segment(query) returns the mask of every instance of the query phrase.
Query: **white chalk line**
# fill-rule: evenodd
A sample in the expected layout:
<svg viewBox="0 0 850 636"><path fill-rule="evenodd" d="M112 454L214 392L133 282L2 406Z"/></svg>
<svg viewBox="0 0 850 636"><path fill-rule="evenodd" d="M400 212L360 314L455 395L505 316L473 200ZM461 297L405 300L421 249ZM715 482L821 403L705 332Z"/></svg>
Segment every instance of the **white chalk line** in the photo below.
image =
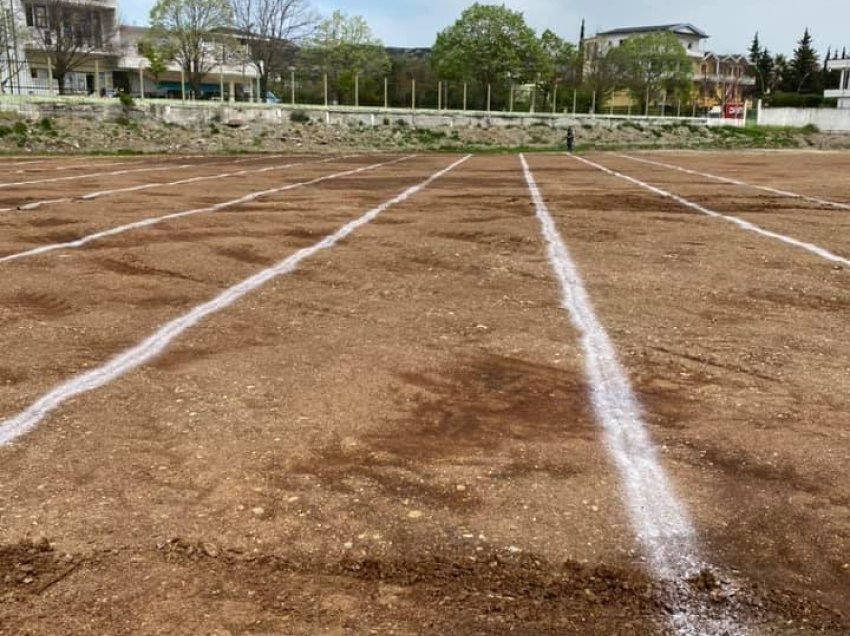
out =
<svg viewBox="0 0 850 636"><path fill-rule="evenodd" d="M41 174L51 172L56 172L68 170L88 168L92 167L90 163L85 164L78 164L58 166L57 167L39 168L33 170L25 169L9 170L4 172L6 174ZM128 162L115 162L103 164L99 167L111 167L130 164L136 162Z"/></svg>
<svg viewBox="0 0 850 636"><path fill-rule="evenodd" d="M400 194L370 210L310 247L301 249L275 265L256 274L229 288L214 298L166 324L150 336L135 346L119 354L101 366L77 375L56 387L41 397L22 412L0 423L0 446L7 444L32 430L51 412L70 399L106 385L153 359L161 353L179 336L205 318L228 307L241 298L275 278L290 273L304 260L323 250L330 248L362 226L368 224L384 211L408 199L469 159L468 155L437 172L424 181L407 189Z"/></svg>
<svg viewBox="0 0 850 636"><path fill-rule="evenodd" d="M678 634L685 636L732 633L745 633L727 617L708 617L704 601L688 593L686 579L698 573L707 566L698 549L695 529L675 493L659 460L642 415L641 408L606 330L596 315L578 269L544 201L526 158L520 155L523 171L547 247L547 254L562 291L561 303L579 334L595 417L602 426L606 445L620 474L629 516L654 576L675 583L681 607L671 620Z"/></svg>
<svg viewBox="0 0 850 636"><path fill-rule="evenodd" d="M317 184L326 181L353 175L402 162L410 159L416 155L411 155L404 157L319 177L309 180L290 184L277 188L254 192L238 198L210 206L155 217L151 217L98 232L70 241L45 245L34 248L21 252L0 257L0 264L6 263L66 249L76 249L98 240L143 228L186 217L207 213L212 213L225 209L251 202L259 198Z"/></svg>
<svg viewBox="0 0 850 636"><path fill-rule="evenodd" d="M68 176L17 182L0 183L0 189L12 187L50 183L63 182L82 179L115 176L138 173L185 169L193 167L193 164L176 165L130 169L126 169L117 171L93 173L82 175L74 175Z"/></svg>
<svg viewBox="0 0 850 636"><path fill-rule="evenodd" d="M354 156L340 156L313 162L307 161L271 166L258 169L247 169L234 172L206 175L169 182L155 182L133 186L100 191L80 195L37 201L21 205L15 208L0 208L0 213L24 211L32 211L46 206L77 201L88 201L107 196L125 193L129 193L159 188L172 187L192 184L209 180L213 180L244 176L251 174L261 174L313 163L318 164L327 163L337 160L343 160Z"/></svg>
<svg viewBox="0 0 850 636"><path fill-rule="evenodd" d="M622 179L665 198L673 200L682 205L708 216L725 220L743 229L784 243L799 248L828 261L845 267L850 268L850 259L845 258L815 244L799 240L792 237L765 229L750 222L735 216L720 213L702 206L689 200L589 160L575 155L568 155L575 159L610 175Z"/></svg>
<svg viewBox="0 0 850 636"><path fill-rule="evenodd" d="M798 199L829 207L845 210L850 210L850 204L838 202L761 185L746 182L736 179L693 170L680 166L623 154L616 154L615 156L634 161L678 171L695 176L707 178L728 184L756 189L781 196Z"/></svg>

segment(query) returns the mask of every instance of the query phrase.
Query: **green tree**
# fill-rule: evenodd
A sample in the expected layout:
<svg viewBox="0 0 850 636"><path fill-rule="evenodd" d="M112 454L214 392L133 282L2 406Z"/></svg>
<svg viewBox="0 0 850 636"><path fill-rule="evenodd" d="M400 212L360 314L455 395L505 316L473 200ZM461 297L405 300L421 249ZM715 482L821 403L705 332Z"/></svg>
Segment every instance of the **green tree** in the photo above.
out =
<svg viewBox="0 0 850 636"><path fill-rule="evenodd" d="M761 96L770 92L773 81L774 61L768 49L761 46L758 32L756 32L750 47L748 55L748 59L751 65L750 71L756 80L756 95Z"/></svg>
<svg viewBox="0 0 850 636"><path fill-rule="evenodd" d="M299 65L315 68L328 75L331 88L338 102L342 102L343 95L353 93L356 78L362 75L364 80L368 79L383 78L389 71L391 66L389 57L380 40L374 36L366 20L360 16L349 16L337 10L329 17L319 23L314 34L298 54Z"/></svg>
<svg viewBox="0 0 850 636"><path fill-rule="evenodd" d="M665 32L644 35L627 39L618 47L611 49L606 56L613 68L618 85L631 91L633 95L645 107L663 95L685 94L691 88L693 75L693 63L678 38L673 33Z"/></svg>
<svg viewBox="0 0 850 636"><path fill-rule="evenodd" d="M561 38L548 28L540 37L539 88L546 97L547 102L551 104L552 95L556 87L565 86L574 87L578 86L580 76L579 67L580 61L577 47Z"/></svg>
<svg viewBox="0 0 850 636"><path fill-rule="evenodd" d="M168 69L168 65L174 58L174 53L167 43L159 42L152 40L146 40L141 43L141 49L142 53L148 62L147 71L157 88L161 77Z"/></svg>
<svg viewBox="0 0 850 636"><path fill-rule="evenodd" d="M791 76L796 92L801 93L809 93L820 92L822 81L818 56L813 46L813 39L807 27L795 50L790 63Z"/></svg>
<svg viewBox="0 0 850 636"><path fill-rule="evenodd" d="M486 5L476 3L466 9L455 23L439 33L432 51L432 62L437 73L441 78L476 82L481 90L479 95L484 95L488 85L509 81L522 83L535 81L541 69L541 47L535 33L526 23L522 13L510 10L504 6Z"/></svg>
<svg viewBox="0 0 850 636"><path fill-rule="evenodd" d="M773 59L772 92L796 92L792 70L789 62L786 56L782 54L777 54Z"/></svg>
<svg viewBox="0 0 850 636"><path fill-rule="evenodd" d="M193 93L200 98L203 79L225 56L225 50L229 40L223 36L222 31L232 26L232 10L229 0L157 0L150 13L150 21L152 28L152 37L170 48L174 54L174 60L180 64L186 74Z"/></svg>

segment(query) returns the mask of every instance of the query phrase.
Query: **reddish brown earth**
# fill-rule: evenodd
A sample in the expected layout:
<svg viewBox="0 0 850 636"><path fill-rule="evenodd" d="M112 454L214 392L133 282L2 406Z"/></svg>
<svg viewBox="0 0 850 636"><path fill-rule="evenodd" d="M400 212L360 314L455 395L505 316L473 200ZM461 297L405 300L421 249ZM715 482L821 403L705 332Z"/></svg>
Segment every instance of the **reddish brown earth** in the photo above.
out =
<svg viewBox="0 0 850 636"><path fill-rule="evenodd" d="M75 398L48 417L36 430L0 451L0 634L564 634L665 634L671 583L649 578L590 406L576 334L564 313L516 156L476 157L349 237L183 335L161 358L101 389ZM849 631L850 476L848 308L850 273L807 254L696 213L563 156L530 156L532 169L642 402L663 462L694 521L708 557L742 587L735 599L717 599L742 622L769 634L843 634ZM419 156L395 165L114 237L85 247L0 265L0 420L13 415L65 378L101 363L225 288L307 246L454 161L454 156ZM370 156L299 165L288 170L0 213L0 256L156 215L191 209L391 158ZM723 211L848 255L848 214L717 184L600 154L592 159ZM0 207L106 189L318 158L192 159L169 157L99 170L191 163L193 168L0 189ZM769 184L788 155L700 155L690 167ZM850 164L847 155L803 155L813 166L798 186L826 197ZM29 180L6 171L29 168L33 179L93 172L83 158L9 168L0 163L0 182ZM664 154L660 160L684 164L692 156ZM729 158L758 164L730 169Z"/></svg>

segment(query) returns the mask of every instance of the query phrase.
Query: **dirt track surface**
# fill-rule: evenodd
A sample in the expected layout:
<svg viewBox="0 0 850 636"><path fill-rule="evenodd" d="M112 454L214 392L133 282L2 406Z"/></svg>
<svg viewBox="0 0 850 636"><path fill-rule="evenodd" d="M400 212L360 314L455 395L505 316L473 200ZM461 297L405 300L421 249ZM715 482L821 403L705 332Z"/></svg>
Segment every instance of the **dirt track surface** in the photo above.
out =
<svg viewBox="0 0 850 636"><path fill-rule="evenodd" d="M717 570L734 579L737 593L721 596L710 575L690 581L657 581L648 574L590 404L578 337L564 312L517 157L475 157L342 241L193 328L152 363L58 408L33 432L0 449L0 634L599 634L667 634L677 586L686 585L761 634L841 634L850 632L850 432L849 270L698 213L564 156L529 156L538 184L642 404L663 463ZM455 161L455 156L420 156L389 166L108 238L90 245L0 265L0 420L13 416L69 376L98 366L221 291L321 238ZM70 159L23 166L0 163L0 183L147 167L191 164L191 168L0 188L0 208L101 190L302 161L285 170L0 213L0 257L153 216L199 208L259 191L394 159L364 155L319 163L312 157L232 159L127 159L127 165L98 167L101 160ZM599 154L592 160L714 209L850 256L849 213ZM652 159L847 203L847 154L802 155L789 175L787 154L713 155L657 153Z"/></svg>

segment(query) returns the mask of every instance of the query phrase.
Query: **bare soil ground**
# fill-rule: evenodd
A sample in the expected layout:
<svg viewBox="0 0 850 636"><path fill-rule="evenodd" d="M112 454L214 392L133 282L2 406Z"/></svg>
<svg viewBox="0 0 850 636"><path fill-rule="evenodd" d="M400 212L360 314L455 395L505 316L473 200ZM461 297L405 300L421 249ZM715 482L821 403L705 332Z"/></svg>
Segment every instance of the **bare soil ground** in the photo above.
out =
<svg viewBox="0 0 850 636"><path fill-rule="evenodd" d="M639 396L666 467L712 561L736 578L736 596L718 597L711 581L652 581L625 511L619 482L591 412L577 335L563 311L517 157L476 157L343 241L189 331L154 362L60 407L33 432L0 450L0 635L501 634L639 635L668 633L667 616L676 609L670 585L687 584L764 634L847 634L850 542L850 347L847 340L850 272L789 247L701 215L558 154L528 160ZM97 241L86 247L0 264L0 420L12 416L59 382L105 361L231 285L311 244L456 160L453 156L419 156L385 167ZM388 156L312 157L168 158L56 159L23 166L20 158L0 162L0 184L156 166L172 169L0 188L0 209L58 197L73 200L0 214L0 257L148 217L177 212L392 159ZM594 160L712 207L850 256L848 214L599 154ZM806 154L788 177L789 155L656 154L661 161L846 201L847 154ZM300 162L284 170L80 200L87 192Z"/></svg>

